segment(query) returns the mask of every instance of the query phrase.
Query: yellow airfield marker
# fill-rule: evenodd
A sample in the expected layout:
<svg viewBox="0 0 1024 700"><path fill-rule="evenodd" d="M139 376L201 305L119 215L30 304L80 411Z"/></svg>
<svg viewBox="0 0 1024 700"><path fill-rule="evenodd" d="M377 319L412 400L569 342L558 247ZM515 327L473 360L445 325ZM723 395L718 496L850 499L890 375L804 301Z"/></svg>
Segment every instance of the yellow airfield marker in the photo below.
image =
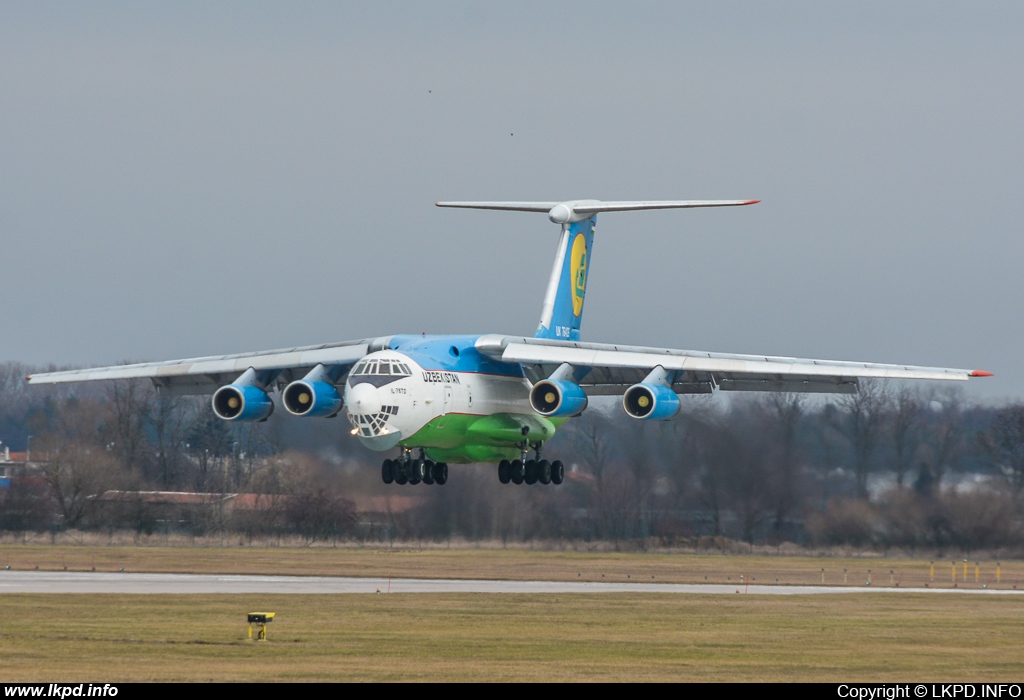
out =
<svg viewBox="0 0 1024 700"><path fill-rule="evenodd" d="M255 625L259 627L257 634L257 641L265 641L267 637L266 630L267 624L273 622L275 616L275 612L250 612L247 617L249 625L248 638L253 639L253 626Z"/></svg>

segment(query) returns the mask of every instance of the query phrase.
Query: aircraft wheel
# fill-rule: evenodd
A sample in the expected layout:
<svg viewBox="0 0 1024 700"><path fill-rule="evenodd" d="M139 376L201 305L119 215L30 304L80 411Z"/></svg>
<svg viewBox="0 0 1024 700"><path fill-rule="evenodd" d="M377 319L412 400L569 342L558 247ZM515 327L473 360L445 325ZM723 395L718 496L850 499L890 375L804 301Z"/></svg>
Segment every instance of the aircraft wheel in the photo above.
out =
<svg viewBox="0 0 1024 700"><path fill-rule="evenodd" d="M423 484L432 485L435 483L434 474L435 462L428 460L424 462L422 478Z"/></svg>
<svg viewBox="0 0 1024 700"><path fill-rule="evenodd" d="M417 485L422 481L423 475L424 461L420 459L416 459L409 462L408 480L411 485Z"/></svg>
<svg viewBox="0 0 1024 700"><path fill-rule="evenodd" d="M387 459L383 461L382 470L382 479L385 484L391 484L394 480L394 469L393 460Z"/></svg>
<svg viewBox="0 0 1024 700"><path fill-rule="evenodd" d="M551 483L558 485L563 483L564 477L564 466L562 462L558 460L551 463Z"/></svg>
<svg viewBox="0 0 1024 700"><path fill-rule="evenodd" d="M524 470L524 466L521 460L515 460L511 462L510 469L510 478L513 484L519 485L523 483L525 475Z"/></svg>
<svg viewBox="0 0 1024 700"><path fill-rule="evenodd" d="M448 476L448 464L443 462L437 462L433 468L433 478L435 483L439 485L443 485L447 482Z"/></svg>
<svg viewBox="0 0 1024 700"><path fill-rule="evenodd" d="M536 460L531 459L526 461L525 466L524 482L528 485L532 485L536 483L538 479L538 464Z"/></svg>
<svg viewBox="0 0 1024 700"><path fill-rule="evenodd" d="M408 481L408 468L407 470L408 463L400 460L394 460L394 482L399 485L405 485Z"/></svg>
<svg viewBox="0 0 1024 700"><path fill-rule="evenodd" d="M508 484L511 479L511 464L509 460L501 460L498 465L498 477L501 484Z"/></svg>
<svg viewBox="0 0 1024 700"><path fill-rule="evenodd" d="M538 463L538 480L541 484L546 485L551 484L552 474L551 462L545 460L540 460Z"/></svg>

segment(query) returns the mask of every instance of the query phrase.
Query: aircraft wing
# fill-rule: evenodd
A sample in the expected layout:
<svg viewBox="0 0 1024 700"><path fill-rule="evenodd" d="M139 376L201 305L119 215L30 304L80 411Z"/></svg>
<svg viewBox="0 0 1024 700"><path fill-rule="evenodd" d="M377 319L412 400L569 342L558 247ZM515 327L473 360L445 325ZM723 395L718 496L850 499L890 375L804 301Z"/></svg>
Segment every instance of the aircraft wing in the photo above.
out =
<svg viewBox="0 0 1024 700"><path fill-rule="evenodd" d="M301 378L320 363L327 367L349 367L367 354L373 341L366 339L346 342L266 351L194 358L32 374L27 379L30 384L49 384L118 379L149 378L159 387L176 394L212 394L221 386L232 382L250 367L261 373L265 372L276 381L288 382Z"/></svg>
<svg viewBox="0 0 1024 700"><path fill-rule="evenodd" d="M641 382L652 369L659 366L671 372L671 384L676 393L711 394L715 388L724 391L774 391L816 393L856 393L859 378L948 380L965 381L971 377L992 376L987 372L974 370L732 354L492 335L480 337L476 344L477 350L493 359L523 364L531 380L535 382L549 376L562 364L568 364L579 370L575 374L581 387L590 395L620 395L631 385Z"/></svg>

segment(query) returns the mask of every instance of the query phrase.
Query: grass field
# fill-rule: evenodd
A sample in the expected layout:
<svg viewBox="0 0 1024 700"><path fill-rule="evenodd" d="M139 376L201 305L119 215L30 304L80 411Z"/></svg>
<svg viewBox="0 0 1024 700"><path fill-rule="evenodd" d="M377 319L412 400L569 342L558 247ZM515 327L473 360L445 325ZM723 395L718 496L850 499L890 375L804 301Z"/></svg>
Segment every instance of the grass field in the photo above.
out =
<svg viewBox="0 0 1024 700"><path fill-rule="evenodd" d="M218 680L457 681L545 680L778 681L1019 681L1023 671L1021 627L1024 601L1016 596L939 596L919 594L809 596L803 597L650 595L549 595L126 596L82 595L54 596L3 595L0 624L0 680L81 682ZM265 642L248 641L245 613L256 608L278 613Z"/></svg>
<svg viewBox="0 0 1024 700"><path fill-rule="evenodd" d="M339 680L343 681L428 680L913 681L1018 681L1024 672L1024 596L894 594L801 596L614 594L562 595L423 594L349 595L0 595L0 681L107 682L137 680ZM952 586L951 563L936 564L936 580L930 580L929 561L909 559L537 552L523 550L48 546L0 546L0 563L13 569L125 571L615 581L740 583L740 575L757 583L818 584L824 567L827 584L842 584L844 567L850 585L864 586L871 568L872 586ZM266 643L248 641L245 613L268 609L278 613ZM958 586L994 586L994 562L983 563L976 583L972 561L964 583L962 561L957 564ZM1022 564L1003 561L1001 588L1012 588Z"/></svg>
<svg viewBox="0 0 1024 700"><path fill-rule="evenodd" d="M655 581L665 583L739 583L741 576L753 583L797 585L825 585L865 585L869 578L873 587L953 587L953 567L951 561L935 561L933 578L929 559L782 556L716 555L543 551L505 549L245 547L172 547L1 545L0 565L16 570L117 571L179 573L212 573L498 579L520 580ZM977 562L969 561L965 578L962 560L955 563L957 587L1024 588L1024 562L1001 562L998 583L996 561Z"/></svg>

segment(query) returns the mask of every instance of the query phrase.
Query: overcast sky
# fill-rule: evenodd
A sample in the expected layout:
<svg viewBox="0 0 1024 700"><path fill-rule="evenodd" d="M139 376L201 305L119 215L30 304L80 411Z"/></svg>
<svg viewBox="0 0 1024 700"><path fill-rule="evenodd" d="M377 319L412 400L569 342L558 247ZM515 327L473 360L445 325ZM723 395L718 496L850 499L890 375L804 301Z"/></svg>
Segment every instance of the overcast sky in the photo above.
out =
<svg viewBox="0 0 1024 700"><path fill-rule="evenodd" d="M1024 349L1022 200L1024 149L1024 4L1017 2L655 2L59 3L0 0L0 359L76 366L257 350L407 332L534 332L559 230L542 215L438 210L432 202L447 199L572 199L760 198L763 203L747 208L601 215L582 334L588 340L699 349L987 369L997 377L970 383L969 396L981 400L1024 397Z"/></svg>

